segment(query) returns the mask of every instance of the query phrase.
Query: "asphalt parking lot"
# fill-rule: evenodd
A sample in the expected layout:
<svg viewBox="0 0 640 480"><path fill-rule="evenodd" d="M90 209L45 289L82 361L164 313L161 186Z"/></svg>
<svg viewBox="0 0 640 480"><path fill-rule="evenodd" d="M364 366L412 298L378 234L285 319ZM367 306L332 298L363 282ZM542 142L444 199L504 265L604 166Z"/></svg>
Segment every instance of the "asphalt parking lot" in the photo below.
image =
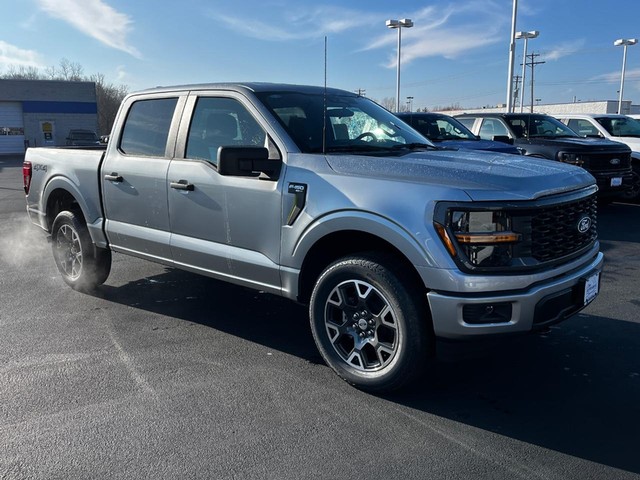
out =
<svg viewBox="0 0 640 480"><path fill-rule="evenodd" d="M553 328L549 334L522 337L503 342L447 351L425 383L405 393L376 397L347 386L323 364L314 346L304 308L283 299L115 254L112 273L105 285L92 295L72 291L59 277L43 234L26 220L20 159L0 158L0 479L151 478L299 479L371 478L424 479L623 479L640 478L640 206L615 203L600 209L598 226L606 263L599 298L579 315Z"/></svg>

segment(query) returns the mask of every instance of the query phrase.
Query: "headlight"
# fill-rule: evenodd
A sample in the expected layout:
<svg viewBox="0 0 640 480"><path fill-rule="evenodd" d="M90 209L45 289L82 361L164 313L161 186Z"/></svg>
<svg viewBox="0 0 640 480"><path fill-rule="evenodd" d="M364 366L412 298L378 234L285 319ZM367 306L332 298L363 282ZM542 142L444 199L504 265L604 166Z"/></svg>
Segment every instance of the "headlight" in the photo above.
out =
<svg viewBox="0 0 640 480"><path fill-rule="evenodd" d="M580 154L562 152L558 152L558 157L559 161L570 164L579 166L583 165L584 161Z"/></svg>
<svg viewBox="0 0 640 480"><path fill-rule="evenodd" d="M505 267L510 265L513 257L512 246L521 240L521 235L512 231L511 219L507 212L499 210L479 211L451 210L447 220L448 225L435 224L436 229L450 254L455 258L470 263L472 267Z"/></svg>

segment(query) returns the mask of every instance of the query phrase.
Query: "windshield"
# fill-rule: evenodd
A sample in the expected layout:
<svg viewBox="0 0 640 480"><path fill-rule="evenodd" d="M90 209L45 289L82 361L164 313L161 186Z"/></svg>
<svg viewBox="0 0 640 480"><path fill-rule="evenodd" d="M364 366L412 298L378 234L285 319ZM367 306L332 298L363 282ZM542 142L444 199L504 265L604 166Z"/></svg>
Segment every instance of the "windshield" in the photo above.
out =
<svg viewBox="0 0 640 480"><path fill-rule="evenodd" d="M579 135L559 121L552 117L544 115L519 115L507 117L507 121L510 125L513 132L517 138L528 137L532 138L537 137L553 138L566 137L578 137Z"/></svg>
<svg viewBox="0 0 640 480"><path fill-rule="evenodd" d="M640 122L630 117L600 117L595 120L604 128L605 128L610 135L618 137L640 137Z"/></svg>
<svg viewBox="0 0 640 480"><path fill-rule="evenodd" d="M424 115L416 114L414 115L402 115L402 118L407 120L417 131L425 136L430 140L436 142L448 140L477 140L476 136L462 124L454 118L442 115Z"/></svg>
<svg viewBox="0 0 640 480"><path fill-rule="evenodd" d="M292 92L266 92L256 94L283 126L302 152L311 153L368 152L398 150L423 147L428 148L433 146L428 140L392 114L374 102L365 98L346 94L342 95L333 93L327 95ZM326 101L326 129L323 129L323 113ZM323 135L325 138L323 150Z"/></svg>
<svg viewBox="0 0 640 480"><path fill-rule="evenodd" d="M77 132L72 132L71 137L76 140L95 141L97 141L97 137L95 133L91 132L83 132L75 131Z"/></svg>

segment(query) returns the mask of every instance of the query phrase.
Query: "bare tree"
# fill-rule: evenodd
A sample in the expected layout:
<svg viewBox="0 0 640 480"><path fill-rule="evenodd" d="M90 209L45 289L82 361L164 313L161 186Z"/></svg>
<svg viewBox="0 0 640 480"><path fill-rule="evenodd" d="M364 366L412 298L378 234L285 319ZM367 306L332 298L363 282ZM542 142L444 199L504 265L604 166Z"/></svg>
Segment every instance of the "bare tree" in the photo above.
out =
<svg viewBox="0 0 640 480"><path fill-rule="evenodd" d="M85 80L84 75L84 70L82 66L76 62L72 62L65 58L60 61L59 70L59 76L61 80L70 81L81 81Z"/></svg>
<svg viewBox="0 0 640 480"><path fill-rule="evenodd" d="M2 76L2 78L9 79L20 79L35 80L40 79L40 74L37 68L32 66L26 67L22 65L18 67L12 66L9 67L7 73Z"/></svg>
<svg viewBox="0 0 640 480"><path fill-rule="evenodd" d="M389 97L385 97L380 104L385 108L390 111L395 111L395 107L396 103L395 98Z"/></svg>
<svg viewBox="0 0 640 480"><path fill-rule="evenodd" d="M458 102L452 104L447 106L443 106L437 105L433 107L433 111L448 111L461 110L462 108Z"/></svg>
<svg viewBox="0 0 640 480"><path fill-rule="evenodd" d="M98 107L98 130L101 135L105 135L110 133L119 107L121 102L128 92L128 88L123 85L116 85L107 83L103 74L95 74L88 78L96 84L96 99Z"/></svg>

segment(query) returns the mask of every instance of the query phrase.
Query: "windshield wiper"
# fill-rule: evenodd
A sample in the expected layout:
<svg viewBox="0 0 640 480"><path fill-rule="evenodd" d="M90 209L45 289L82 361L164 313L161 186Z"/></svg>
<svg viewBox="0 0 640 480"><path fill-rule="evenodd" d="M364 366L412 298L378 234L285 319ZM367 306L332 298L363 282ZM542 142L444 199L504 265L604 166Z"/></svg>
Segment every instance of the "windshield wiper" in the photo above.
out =
<svg viewBox="0 0 640 480"><path fill-rule="evenodd" d="M433 150L441 150L444 148L429 144L422 143L414 142L416 143L399 144L389 148L392 150L402 150L406 149L411 150L418 150L422 149Z"/></svg>
<svg viewBox="0 0 640 480"><path fill-rule="evenodd" d="M326 152L371 152L388 151L391 149L389 147L385 147L373 145L357 144L359 145L353 145L331 146L326 147ZM313 149L310 153L321 153L323 149Z"/></svg>

